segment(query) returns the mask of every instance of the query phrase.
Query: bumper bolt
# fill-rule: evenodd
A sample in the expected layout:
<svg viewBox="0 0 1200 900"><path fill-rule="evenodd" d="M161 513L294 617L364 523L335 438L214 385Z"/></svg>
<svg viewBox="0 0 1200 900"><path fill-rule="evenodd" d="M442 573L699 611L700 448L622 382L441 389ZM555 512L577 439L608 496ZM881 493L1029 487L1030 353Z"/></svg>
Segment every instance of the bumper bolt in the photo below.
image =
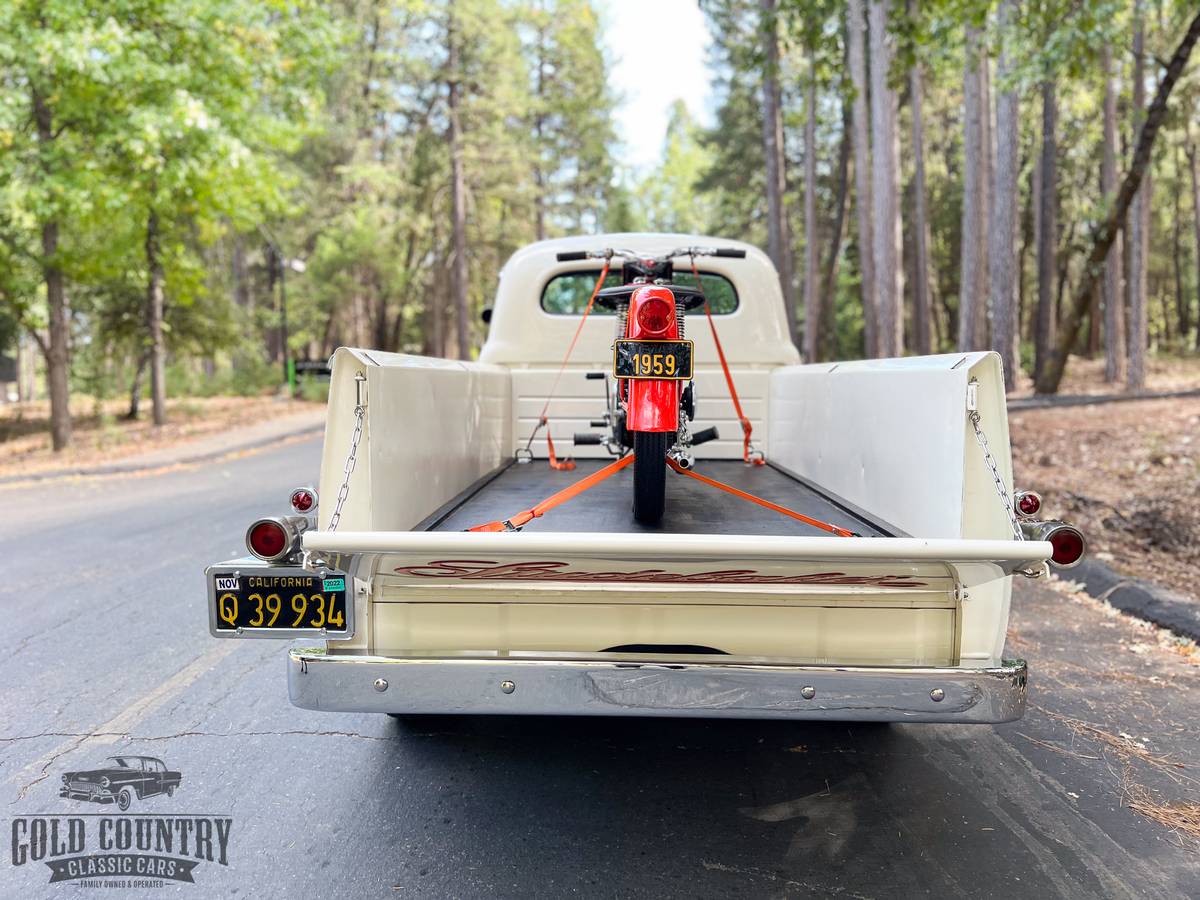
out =
<svg viewBox="0 0 1200 900"><path fill-rule="evenodd" d="M940 688L933 688L930 693L930 698L935 702L940 702L944 700L945 696L944 690Z"/></svg>
<svg viewBox="0 0 1200 900"><path fill-rule="evenodd" d="M381 677L376 679L373 683L374 689L378 692L383 692L387 690L389 685L387 680Z"/></svg>
<svg viewBox="0 0 1200 900"><path fill-rule="evenodd" d="M515 690L515 683L510 680L505 680L500 683L500 688L503 693L508 694L512 694Z"/></svg>
<svg viewBox="0 0 1200 900"><path fill-rule="evenodd" d="M810 700L814 698L816 692L814 686L805 686L801 688L800 694L805 700Z"/></svg>

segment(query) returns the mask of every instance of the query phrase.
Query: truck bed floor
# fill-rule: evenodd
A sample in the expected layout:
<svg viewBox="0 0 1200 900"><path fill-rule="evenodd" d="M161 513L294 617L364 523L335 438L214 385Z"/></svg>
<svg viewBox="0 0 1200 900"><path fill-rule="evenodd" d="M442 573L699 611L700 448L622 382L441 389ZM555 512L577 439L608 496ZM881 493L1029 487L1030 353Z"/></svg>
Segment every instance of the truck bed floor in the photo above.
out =
<svg viewBox="0 0 1200 900"><path fill-rule="evenodd" d="M659 527L640 526L632 517L632 466L621 471L564 504L529 522L523 530L550 532L656 532L698 534L779 535L822 536L827 532L719 490L687 477L668 472L666 511ZM417 526L417 530L453 531L507 518L531 507L606 464L603 460L579 460L575 471L553 471L544 459L525 464L514 464L480 482ZM891 536L895 532L848 504L789 473L772 466L747 466L739 461L698 460L695 471L801 513L869 536Z"/></svg>

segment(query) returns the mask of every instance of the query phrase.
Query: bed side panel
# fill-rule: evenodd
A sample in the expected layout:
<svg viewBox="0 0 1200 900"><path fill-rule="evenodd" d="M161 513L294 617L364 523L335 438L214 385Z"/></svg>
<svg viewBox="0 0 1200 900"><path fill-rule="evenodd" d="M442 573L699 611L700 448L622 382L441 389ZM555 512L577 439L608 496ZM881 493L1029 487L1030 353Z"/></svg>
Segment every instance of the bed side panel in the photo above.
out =
<svg viewBox="0 0 1200 900"><path fill-rule="evenodd" d="M341 349L335 355L322 472L321 528L327 528L351 442L354 423L355 373L364 373L367 408L363 436L347 502L343 510L342 529L389 531L409 529L433 511L512 456L510 373L504 367L368 351Z"/></svg>

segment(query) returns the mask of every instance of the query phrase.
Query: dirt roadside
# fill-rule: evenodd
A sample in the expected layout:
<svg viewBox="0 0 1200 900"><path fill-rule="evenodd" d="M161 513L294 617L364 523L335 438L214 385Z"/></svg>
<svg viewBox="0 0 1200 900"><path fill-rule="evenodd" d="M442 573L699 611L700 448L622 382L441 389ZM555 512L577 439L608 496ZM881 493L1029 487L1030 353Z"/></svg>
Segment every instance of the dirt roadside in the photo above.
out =
<svg viewBox="0 0 1200 900"><path fill-rule="evenodd" d="M48 403L0 406L0 479L84 470L143 458L168 458L175 452L186 454L188 447L219 443L220 435L228 435L230 447L240 444L240 435L266 422L287 419L302 422L319 419L324 404L270 397L217 397L209 398L181 398L168 400L168 423L155 428L147 410L136 423L123 419L124 400L97 405L89 401L73 410L74 439L71 447L59 454L52 452L48 430Z"/></svg>
<svg viewBox="0 0 1200 900"><path fill-rule="evenodd" d="M1157 583L1200 603L1200 398L1178 398L1062 408L1013 411L1010 420L1016 487L1043 493L1046 516L1067 519L1082 528L1089 540L1089 555L1105 562L1118 572Z"/></svg>

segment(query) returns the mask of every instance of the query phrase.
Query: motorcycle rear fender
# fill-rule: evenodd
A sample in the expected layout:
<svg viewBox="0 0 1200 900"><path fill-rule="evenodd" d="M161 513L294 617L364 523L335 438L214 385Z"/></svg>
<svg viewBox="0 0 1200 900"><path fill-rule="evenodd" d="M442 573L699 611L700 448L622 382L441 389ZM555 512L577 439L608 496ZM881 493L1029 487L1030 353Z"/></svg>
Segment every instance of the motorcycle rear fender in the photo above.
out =
<svg viewBox="0 0 1200 900"><path fill-rule="evenodd" d="M681 382L666 380L630 380L626 428L630 431L653 432L676 432L678 427Z"/></svg>
<svg viewBox="0 0 1200 900"><path fill-rule="evenodd" d="M629 381L626 428L630 431L653 432L674 432L678 429L681 382L673 380L634 380ZM655 298L667 301L674 311L675 302L673 293L666 287L656 285L640 288L633 293L630 304L627 333L629 338L678 339L679 333L673 315L671 323L665 333L653 334L642 333L637 314L641 304L650 299Z"/></svg>

